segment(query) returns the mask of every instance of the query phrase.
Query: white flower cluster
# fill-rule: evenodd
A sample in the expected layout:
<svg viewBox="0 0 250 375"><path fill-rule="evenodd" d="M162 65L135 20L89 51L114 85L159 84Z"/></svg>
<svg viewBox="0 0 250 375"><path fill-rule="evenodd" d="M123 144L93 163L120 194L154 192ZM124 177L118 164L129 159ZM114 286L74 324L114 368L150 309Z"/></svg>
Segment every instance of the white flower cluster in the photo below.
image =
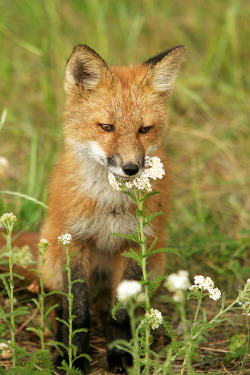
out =
<svg viewBox="0 0 250 375"><path fill-rule="evenodd" d="M221 292L218 288L214 288L210 290L209 291L209 297L215 301L219 300L221 297Z"/></svg>
<svg viewBox="0 0 250 375"><path fill-rule="evenodd" d="M2 223L5 227L7 230L12 231L15 224L17 220L16 216L12 213L4 213L0 218L0 223Z"/></svg>
<svg viewBox="0 0 250 375"><path fill-rule="evenodd" d="M196 286L197 284L200 289L203 288L205 290L209 290L209 288L213 288L214 287L214 283L212 279L209 277L205 277L201 275L196 275L194 278L194 282Z"/></svg>
<svg viewBox="0 0 250 375"><path fill-rule="evenodd" d="M159 310L151 308L149 313L148 311L145 315L146 320L150 325L153 330L159 328L159 327L163 322L163 320L161 312Z"/></svg>
<svg viewBox="0 0 250 375"><path fill-rule="evenodd" d="M179 302L183 300L185 296L183 292L188 290L191 285L189 279L188 275L189 275L188 271L184 270L180 270L176 273L173 273L167 277L166 281L164 285L166 286L169 291L174 293L173 297L174 301Z"/></svg>
<svg viewBox="0 0 250 375"><path fill-rule="evenodd" d="M48 240L46 239L40 239L39 246L40 247L45 248L49 246L50 244Z"/></svg>
<svg viewBox="0 0 250 375"><path fill-rule="evenodd" d="M70 242L72 238L70 234L68 233L65 234L60 236L58 236L58 243L61 244L66 245L70 245Z"/></svg>
<svg viewBox="0 0 250 375"><path fill-rule="evenodd" d="M151 180L156 180L157 178L161 179L165 174L164 166L161 162L160 158L156 156L152 157L146 156L145 159L145 165L144 169L140 175L140 176L131 181L129 181L124 183L115 177L115 175L110 171L108 175L108 180L113 189L120 191L126 188L131 188L135 187L139 190L143 190L152 191Z"/></svg>
<svg viewBox="0 0 250 375"><path fill-rule="evenodd" d="M240 296L241 300L240 300L239 304L243 310L243 315L250 316L250 279L248 279L243 291Z"/></svg>
<svg viewBox="0 0 250 375"><path fill-rule="evenodd" d="M174 292L179 289L184 290L188 290L188 289L190 286L191 285L188 277L189 272L185 270L179 270L177 273L173 273L167 277L167 280L165 284L169 290L169 291Z"/></svg>
<svg viewBox="0 0 250 375"><path fill-rule="evenodd" d="M244 302L239 302L239 304L243 310L243 315L250 316L250 301L245 301L247 302L242 303Z"/></svg>
<svg viewBox="0 0 250 375"><path fill-rule="evenodd" d="M1 357L4 359L8 359L12 357L12 351L9 345L5 343L1 342L0 345ZM10 343L10 340L7 342Z"/></svg>
<svg viewBox="0 0 250 375"><path fill-rule="evenodd" d="M32 258L32 255L30 251L30 248L27 244L20 249L16 247L14 247L13 252L13 262L17 265L21 266L25 268L29 265L34 264L34 262Z"/></svg>
<svg viewBox="0 0 250 375"><path fill-rule="evenodd" d="M117 179L113 173L109 171L108 174L108 179L109 183L112 187L114 190L121 191L123 190L123 184Z"/></svg>
<svg viewBox="0 0 250 375"><path fill-rule="evenodd" d="M212 299L216 301L220 299L221 297L221 292L218 288L214 288L214 284L213 280L209 277L205 277L201 275L198 275L194 277L194 284L196 285L192 285L189 289L194 291L199 289L210 292L209 293L209 297Z"/></svg>
<svg viewBox="0 0 250 375"><path fill-rule="evenodd" d="M134 296L141 292L142 288L140 283L138 281L132 280L124 280L118 285L117 292L117 296L118 300L124 303L128 302L129 299Z"/></svg>

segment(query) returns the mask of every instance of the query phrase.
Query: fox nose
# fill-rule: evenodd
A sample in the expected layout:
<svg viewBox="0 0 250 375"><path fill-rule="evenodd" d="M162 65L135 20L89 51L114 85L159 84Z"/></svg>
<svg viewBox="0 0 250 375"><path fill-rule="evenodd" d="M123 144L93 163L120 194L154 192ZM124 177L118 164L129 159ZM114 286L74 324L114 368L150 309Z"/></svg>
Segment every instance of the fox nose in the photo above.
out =
<svg viewBox="0 0 250 375"><path fill-rule="evenodd" d="M136 164L130 163L128 163L123 166L122 167L123 172L128 175L131 176L136 174L139 170L139 166Z"/></svg>

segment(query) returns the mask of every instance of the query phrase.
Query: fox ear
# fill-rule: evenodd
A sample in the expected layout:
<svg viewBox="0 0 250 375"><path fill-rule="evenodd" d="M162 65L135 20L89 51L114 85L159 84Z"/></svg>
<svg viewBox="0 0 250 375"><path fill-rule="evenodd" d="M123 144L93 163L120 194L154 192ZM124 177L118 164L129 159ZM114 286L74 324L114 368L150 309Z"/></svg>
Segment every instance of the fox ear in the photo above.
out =
<svg viewBox="0 0 250 375"><path fill-rule="evenodd" d="M106 63L96 52L86 45L77 45L74 49L68 61L66 66L65 87L65 91L67 92L75 86L80 86L84 89L92 89L96 87L100 82L102 78L103 74L107 73L107 72L111 74L108 67Z"/></svg>
<svg viewBox="0 0 250 375"><path fill-rule="evenodd" d="M173 48L151 58L142 64L147 65L151 68L145 78L153 88L156 92L163 93L171 93L173 90L175 79L184 57L186 50L186 46L178 46Z"/></svg>

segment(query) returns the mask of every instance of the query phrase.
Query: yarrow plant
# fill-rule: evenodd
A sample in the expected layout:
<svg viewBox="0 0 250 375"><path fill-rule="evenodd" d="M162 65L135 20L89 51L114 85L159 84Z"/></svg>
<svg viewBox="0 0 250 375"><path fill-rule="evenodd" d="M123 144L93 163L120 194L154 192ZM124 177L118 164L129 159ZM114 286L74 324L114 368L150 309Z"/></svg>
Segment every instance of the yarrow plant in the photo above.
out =
<svg viewBox="0 0 250 375"><path fill-rule="evenodd" d="M40 265L39 269L33 269L33 272L35 272L39 275L40 286L39 301L35 300L37 299L32 299L35 304L40 312L40 326L37 328L27 328L27 330L33 331L39 336L41 343L41 350L44 351L45 349L44 333L45 329L44 324L45 319L48 315L56 306L56 305L53 306L49 308L47 312L45 312L45 299L47 296L47 294L44 289L45 280L44 280L42 275L43 273L43 269L45 262L45 255L46 251L50 244L49 243L46 239L41 239L38 246L40 257Z"/></svg>
<svg viewBox="0 0 250 375"><path fill-rule="evenodd" d="M160 311L152 308L150 300L153 291L164 278L164 274L154 280L149 282L149 275L146 268L147 260L150 256L159 252L172 252L177 253L176 250L165 248L157 249L153 249L157 241L157 237L148 248L146 238L144 234L146 225L155 217L162 214L161 212L155 213L147 216L147 209L143 210L143 204L146 199L158 192L152 192L151 180L162 179L165 173L163 165L159 157L145 157L145 167L140 176L130 181L126 182L118 180L110 171L107 178L114 189L128 194L137 206L136 215L138 221L137 230L133 236L122 233L114 233L112 234L122 238L126 238L136 243L140 246L140 252L131 249L121 255L134 260L141 267L143 276L141 282L131 281L125 281L119 285L117 292L118 300L122 301L122 307L126 306L130 318L132 335L133 337L130 344L122 345L123 350L127 351L133 355L133 374L141 374L141 368L144 367L143 373L149 374L151 364L150 353L150 330L158 328L161 324L167 326L167 324L162 316ZM145 309L145 313L136 326L134 315L135 308L140 304ZM117 304L113 310L113 317L117 309ZM141 292L141 284L144 288L144 292Z"/></svg>
<svg viewBox="0 0 250 375"><path fill-rule="evenodd" d="M17 366L16 365L16 351L15 328L15 317L19 315L23 315L28 313L27 307L20 308L14 309L14 276L13 267L14 263L13 258L13 251L11 241L11 235L17 220L16 216L12 213L4 213L0 218L0 223L6 228L7 234L2 233L7 243L7 250L9 261L9 277L8 281L1 273L0 277L6 289L9 298L10 304L10 314L4 314L4 310L0 309L0 312L3 318L10 327L11 339L10 343L12 352L12 359L13 367ZM20 279L22 279L22 277L16 274L14 275Z"/></svg>
<svg viewBox="0 0 250 375"><path fill-rule="evenodd" d="M35 361L39 363L39 366L43 368L44 373L49 374L52 370L54 366L53 361L49 349L46 348L45 341L45 320L49 315L53 309L57 308L57 305L50 306L46 312L45 307L45 298L57 292L45 292L45 282L48 278L43 279L43 269L45 262L45 254L47 249L50 245L46 239L41 239L38 245L38 248L40 256L40 261L38 269L30 269L38 275L40 289L39 293L38 300L33 298L32 300L35 304L40 313L40 325L37 327L29 327L25 330L35 332L39 336L41 344L41 349L36 351L33 355L35 359ZM36 281L30 286L30 290L34 292L38 287Z"/></svg>
<svg viewBox="0 0 250 375"><path fill-rule="evenodd" d="M149 281L146 266L148 257L160 251L179 253L170 248L152 250L156 243L157 238L148 249L144 231L145 227L153 218L161 213L151 214L148 218L143 208L143 202L153 194L151 182L157 178L162 178L165 172L163 166L158 157L148 158L147 156L145 169L140 176L129 182L120 181L110 171L108 178L111 185L115 190L121 191L129 195L137 205L136 216L139 222L134 236L124 234L114 233L112 234L136 242L141 248L139 253L131 249L121 255L132 259L141 267L143 276L141 281L123 281L119 286L117 292L120 308L126 308L130 318L132 338L129 343L116 343L117 347L131 353L133 357L133 368L126 371L134 375L154 373L171 374L173 362L180 356L184 359L181 374L187 373L191 375L193 371L191 366L193 355L199 343L203 338L209 328L213 328L224 320L222 316L237 305L242 309L244 315L249 315L250 303L250 279L242 292L241 290L238 297L230 306L225 307L225 296L223 296L221 309L215 317L209 321L205 309L201 312L201 305L204 298L208 297L217 302L222 296L221 291L215 286L212 278L199 275L195 275L193 286L189 280L188 270L181 270L166 277L164 275L153 281ZM180 314L184 338L178 341L178 334L165 319L159 310L152 308L150 299L153 289L165 279L165 285L173 295L173 299ZM171 345L168 346L165 364L159 362L161 354L154 353L154 360L150 354L150 344L152 340L151 331L161 326L165 327L172 340ZM185 299L189 300L194 297L198 302L196 311L193 320L189 321L186 315ZM135 310L137 306L142 306L145 310L145 315L135 320ZM113 310L113 317L119 307L119 303ZM145 289L142 293L141 286Z"/></svg>
<svg viewBox="0 0 250 375"><path fill-rule="evenodd" d="M68 346L67 346L61 342L56 342L56 344L62 348L65 354L66 352L68 359L68 363L64 360L59 368L65 371L67 375L76 374L80 374L79 370L74 367L74 362L81 358L85 358L90 361L92 360L89 355L83 353L77 356L77 347L73 343L73 338L75 334L87 332L87 329L81 328L74 330L73 327L73 320L77 317L73 313L73 306L74 296L72 290L73 285L78 282L83 282L85 281L80 279L72 280L72 275L70 265L70 261L71 257L77 255L81 255L75 251L70 253L69 248L70 244L72 240L72 236L68 233L58 236L58 243L65 246L66 256L66 263L63 268L67 275L68 285L68 291L67 293L60 291L55 292L64 296L68 301L68 320L61 319L57 317L56 319L67 327L68 331Z"/></svg>
<svg viewBox="0 0 250 375"><path fill-rule="evenodd" d="M185 344L180 352L184 355L184 359L181 374L185 374L186 369L188 374L192 374L191 361L194 351L209 329L213 328L224 321L223 315L227 312L236 308L239 303L241 309L242 307L244 315L249 307L250 297L250 280L248 280L243 290L239 292L238 298L225 308L225 295L221 296L221 292L218 288L214 288L214 281L209 277L205 277L201 275L196 275L194 278L194 285L190 286L187 298L189 301L192 297L198 300L197 308L194 317L193 322L189 322L189 330L186 325L187 321L184 306L184 301L181 301L180 305L180 309L183 328L185 341ZM215 301L217 301L222 297L221 309L209 322L206 312L204 308L201 315L201 305L204 297L208 296ZM175 354L170 361L173 361L179 354Z"/></svg>

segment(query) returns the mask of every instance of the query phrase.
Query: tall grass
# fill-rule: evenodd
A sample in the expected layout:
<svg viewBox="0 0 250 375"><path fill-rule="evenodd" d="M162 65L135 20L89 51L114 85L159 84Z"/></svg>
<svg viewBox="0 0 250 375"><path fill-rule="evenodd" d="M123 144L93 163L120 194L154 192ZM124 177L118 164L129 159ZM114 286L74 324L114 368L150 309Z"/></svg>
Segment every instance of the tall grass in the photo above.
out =
<svg viewBox="0 0 250 375"><path fill-rule="evenodd" d="M0 212L13 211L19 218L19 228L38 228L46 212L44 207L24 198L21 193L46 204L48 177L57 154L62 146L61 128L64 97L63 88L64 67L74 45L80 43L88 44L110 63L117 64L139 63L160 51L184 43L188 49L186 61L178 78L175 92L170 104L170 129L166 141L166 148L172 164L174 193L173 207L168 224L167 246L179 247L182 254L181 266L192 270L213 274L224 282L243 284L247 276L247 245L249 240L248 215L249 198L247 189L249 182L247 174L249 151L247 92L250 77L247 73L249 33L247 11L249 7L246 1L235 0L221 1L177 1L146 0L142 1L60 0L23 1L0 2L0 42L1 48L0 71L0 114L7 108L8 112L5 123L0 127L0 155L8 158L9 168L0 167L0 190L18 192L17 196L0 192ZM170 262L169 268L175 269L176 265Z"/></svg>

